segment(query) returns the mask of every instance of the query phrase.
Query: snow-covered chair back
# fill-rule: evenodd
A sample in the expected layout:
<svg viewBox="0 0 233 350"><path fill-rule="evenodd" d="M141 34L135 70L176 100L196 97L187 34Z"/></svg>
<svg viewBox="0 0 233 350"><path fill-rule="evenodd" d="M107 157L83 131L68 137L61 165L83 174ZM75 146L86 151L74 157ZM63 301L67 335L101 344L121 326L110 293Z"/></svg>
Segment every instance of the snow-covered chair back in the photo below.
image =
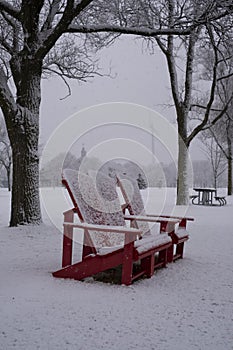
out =
<svg viewBox="0 0 233 350"><path fill-rule="evenodd" d="M68 187L73 203L80 216L81 213L81 219L87 223L92 224L118 226L125 226L125 223L119 199L116 190L115 182L109 177L108 177L103 174L96 176L92 175L92 176L70 169L65 169L63 172L63 181ZM101 232L96 232L90 231L89 234L95 248L98 251L105 247L118 247L124 245L124 234Z"/></svg>
<svg viewBox="0 0 233 350"><path fill-rule="evenodd" d="M135 215L146 216L146 211L145 213L144 205L140 191L137 181L133 179L126 176L121 175L117 175L117 181L120 188L126 204L130 214ZM141 230L143 234L148 233L150 229L148 223L144 221L137 221L137 228Z"/></svg>

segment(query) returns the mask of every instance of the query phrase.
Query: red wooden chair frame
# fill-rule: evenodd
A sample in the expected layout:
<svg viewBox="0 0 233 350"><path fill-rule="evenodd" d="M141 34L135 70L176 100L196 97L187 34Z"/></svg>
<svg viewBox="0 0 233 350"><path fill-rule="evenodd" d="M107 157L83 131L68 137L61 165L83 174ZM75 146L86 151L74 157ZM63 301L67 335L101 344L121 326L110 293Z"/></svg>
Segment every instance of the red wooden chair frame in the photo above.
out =
<svg viewBox="0 0 233 350"><path fill-rule="evenodd" d="M184 251L184 243L189 239L189 235L187 231L187 221L193 221L195 218L188 217L172 216L149 214L145 213L144 205L139 188L136 181L132 179L125 176L121 176L117 175L117 183L121 190L125 202L122 206L122 208L124 215L127 209L131 217L131 221L133 216L135 217L134 227L141 227L137 223L137 221L142 221L142 218L145 217L145 221L150 222L160 222L160 233L167 232L172 239L173 247L169 249L168 256L168 262L171 262L183 257ZM133 196L131 201L126 187L124 183L124 179L128 181L132 184L134 192ZM174 230L172 224L173 220L177 220L179 226L179 230ZM137 201L137 205L134 205L134 200ZM170 222L170 228L168 228L169 220ZM140 215L140 220L138 219L138 215ZM127 218L127 216L124 217Z"/></svg>
<svg viewBox="0 0 233 350"><path fill-rule="evenodd" d="M112 268L122 265L121 284L130 285L133 281L143 275L150 277L153 275L155 268L167 266L168 252L172 245L171 239L166 234L157 236L149 235L143 238L141 230L131 227L110 225L103 222L103 224L89 223L85 222L85 215L80 208L79 203L79 199L73 190L65 175L62 181L69 193L74 206L72 209L64 213L63 251L62 254L62 269L52 273L54 277L69 278L80 280L106 270ZM124 234L124 244L120 247L113 247L112 251L108 252L99 252L96 248L90 233L94 231L95 233L102 232ZM84 233L83 246L82 261L73 263L73 239L74 229L82 229ZM140 269L136 272L133 271L133 264L140 260ZM74 215L77 214L80 222L74 222ZM173 231L177 220L173 220L170 224L173 225ZM155 260L155 253L158 253L158 260ZM106 181L110 181L108 178Z"/></svg>

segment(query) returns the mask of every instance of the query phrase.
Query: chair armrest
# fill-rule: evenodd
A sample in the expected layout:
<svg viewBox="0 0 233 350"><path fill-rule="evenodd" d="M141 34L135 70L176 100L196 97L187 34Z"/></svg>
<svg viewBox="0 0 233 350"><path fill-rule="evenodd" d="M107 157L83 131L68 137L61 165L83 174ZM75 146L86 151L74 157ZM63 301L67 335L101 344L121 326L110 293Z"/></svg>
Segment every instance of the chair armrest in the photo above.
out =
<svg viewBox="0 0 233 350"><path fill-rule="evenodd" d="M169 215L159 215L151 214L147 214L147 216L152 217L166 218L170 218L174 219L183 220L194 221L194 218L190 217L175 216Z"/></svg>
<svg viewBox="0 0 233 350"><path fill-rule="evenodd" d="M125 203L121 205L121 209L124 210L128 208L128 204Z"/></svg>
<svg viewBox="0 0 233 350"><path fill-rule="evenodd" d="M64 216L68 214L70 214L76 212L75 208L71 208L73 209L70 209L64 212L63 213Z"/></svg>
<svg viewBox="0 0 233 350"><path fill-rule="evenodd" d="M166 218L168 217L162 218L159 216L146 216L128 215L124 215L124 219L127 220L131 220L131 221L135 220L139 221L150 222L167 223L176 224L180 222L180 220L172 218Z"/></svg>
<svg viewBox="0 0 233 350"><path fill-rule="evenodd" d="M160 224L160 232L165 232L169 234L175 231L175 225L180 223L181 221L181 220L170 218L153 217L145 216L126 215L124 215L125 220L138 221L151 222L155 222Z"/></svg>
<svg viewBox="0 0 233 350"><path fill-rule="evenodd" d="M134 234L136 238L137 236L142 234L142 231L138 229L125 227L123 226L113 226L103 225L99 225L84 223L76 223L64 222L63 225L64 226L76 228L86 229L91 231L110 232L120 233L127 234Z"/></svg>

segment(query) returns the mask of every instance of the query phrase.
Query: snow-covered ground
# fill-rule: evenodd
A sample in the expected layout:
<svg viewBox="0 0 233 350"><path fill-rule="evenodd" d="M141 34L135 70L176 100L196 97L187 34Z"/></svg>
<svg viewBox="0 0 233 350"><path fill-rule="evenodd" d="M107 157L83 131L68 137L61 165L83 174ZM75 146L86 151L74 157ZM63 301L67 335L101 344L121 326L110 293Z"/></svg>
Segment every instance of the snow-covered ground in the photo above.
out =
<svg viewBox="0 0 233 350"><path fill-rule="evenodd" d="M228 204L223 207L204 207L190 205L186 214L194 217L196 221L188 223L190 238L186 245L184 259L168 265L166 269L159 269L151 279L142 279L128 287L97 282L90 279L84 282L52 278L51 272L61 267L61 234L51 221L43 208L44 224L38 227L8 228L9 214L9 195L6 190L0 189L0 349L28 349L97 350L101 349L122 350L134 349L183 350L233 350L233 227L232 223L233 207L233 198L227 198ZM50 210L54 206L59 226L62 221L62 209L69 205L64 203L60 205L56 190L50 189L47 193L46 201L51 200ZM161 190L154 190L153 199L146 204L151 214L157 206ZM166 205L172 207L174 203L175 190L168 190Z"/></svg>

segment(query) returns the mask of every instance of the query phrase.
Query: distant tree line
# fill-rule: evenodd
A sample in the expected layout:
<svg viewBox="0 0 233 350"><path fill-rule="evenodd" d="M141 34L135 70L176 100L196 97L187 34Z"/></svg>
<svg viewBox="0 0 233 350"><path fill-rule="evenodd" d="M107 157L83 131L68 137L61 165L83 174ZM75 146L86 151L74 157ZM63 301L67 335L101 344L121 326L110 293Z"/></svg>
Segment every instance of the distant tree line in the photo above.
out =
<svg viewBox="0 0 233 350"><path fill-rule="evenodd" d="M162 164L139 165L129 161L110 161L102 165L99 159L92 157L87 157L85 148L83 147L78 158L69 151L64 158L64 154L60 154L48 162L45 167L40 170L40 186L45 187L54 187L61 186L61 179L60 168L71 168L77 171L82 163L82 171L96 170L100 170L110 177L114 177L116 173L124 174L131 178L137 180L140 189L151 187L176 187L177 181L177 170L174 163ZM203 133L202 141L207 158L206 160L201 160L193 161L193 185L203 187L229 187L229 171L228 160L222 151L224 143L222 143L221 149L215 141L217 137L210 137L209 134ZM11 181L10 177L12 164L11 163L11 152L9 143L3 123L0 123L1 127L0 138L0 147L1 151L0 160L0 187L7 187L10 191L11 185ZM61 162L65 159L63 164Z"/></svg>
<svg viewBox="0 0 233 350"><path fill-rule="evenodd" d="M116 172L120 172L138 181L140 189L148 187L176 187L177 177L177 170L174 163L167 164L142 166L136 165L132 162L128 162L127 164L114 162L115 163L105 163L103 166L98 158L84 157L82 165L82 170L87 172L91 170L101 171L112 178ZM40 185L43 187L54 187L61 186L61 175L59 169L64 168L70 168L75 170L79 169L81 156L79 159L71 153L67 153L63 167L61 163L65 156L61 154L50 161L47 164L40 172ZM215 177L210 160L197 160L192 162L193 168L193 186L208 187L214 187L216 183L217 187L227 187L227 169L219 175L217 179L217 183L215 181ZM4 184L1 180L1 186Z"/></svg>

